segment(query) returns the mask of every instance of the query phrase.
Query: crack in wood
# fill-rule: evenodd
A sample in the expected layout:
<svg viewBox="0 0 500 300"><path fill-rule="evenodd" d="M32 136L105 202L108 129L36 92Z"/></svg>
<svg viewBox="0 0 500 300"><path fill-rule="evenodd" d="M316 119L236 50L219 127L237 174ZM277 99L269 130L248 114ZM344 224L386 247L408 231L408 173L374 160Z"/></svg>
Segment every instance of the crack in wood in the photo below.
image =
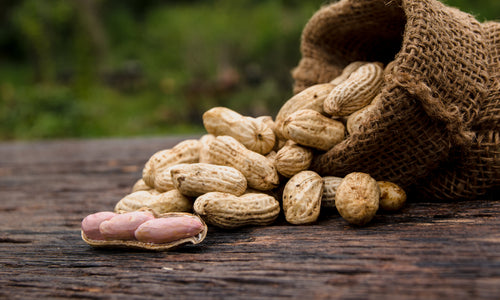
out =
<svg viewBox="0 0 500 300"><path fill-rule="evenodd" d="M32 243L32 241L27 239L22 239L7 237L0 237L0 243L6 243L23 244Z"/></svg>

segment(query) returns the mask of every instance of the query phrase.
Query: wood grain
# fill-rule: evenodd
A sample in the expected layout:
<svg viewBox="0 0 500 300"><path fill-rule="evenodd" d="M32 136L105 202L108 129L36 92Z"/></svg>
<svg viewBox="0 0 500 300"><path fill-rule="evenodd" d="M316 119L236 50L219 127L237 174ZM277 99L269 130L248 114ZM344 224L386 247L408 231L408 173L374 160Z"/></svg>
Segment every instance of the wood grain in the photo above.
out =
<svg viewBox="0 0 500 300"><path fill-rule="evenodd" d="M190 245L168 252L152 252L122 249L94 249L81 241L79 228L82 218L93 212L113 209L116 202L129 192L133 184L140 177L143 164L157 150L169 148L187 137L59 141L43 142L0 143L0 298L11 299L52 298L115 299L125 297L129 299L173 298L178 299L263 299L425 299L500 299L500 199L494 196L489 199L448 203L413 200L400 212L377 215L368 227L358 228L350 226L334 211L322 211L319 221L313 225L295 226L287 224L282 216L271 226L224 230L211 227L204 242L198 245Z"/></svg>

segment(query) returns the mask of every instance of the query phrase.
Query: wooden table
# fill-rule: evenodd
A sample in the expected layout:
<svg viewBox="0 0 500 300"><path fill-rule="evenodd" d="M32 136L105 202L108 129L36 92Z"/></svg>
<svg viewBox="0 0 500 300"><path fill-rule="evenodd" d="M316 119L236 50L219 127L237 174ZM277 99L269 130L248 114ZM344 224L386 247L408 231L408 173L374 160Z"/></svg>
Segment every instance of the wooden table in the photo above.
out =
<svg viewBox="0 0 500 300"><path fill-rule="evenodd" d="M116 202L129 192L133 184L140 177L143 164L157 150L169 148L186 137L162 138L77 140L0 143L0 298L11 299L47 298L178 299L259 299L263 298L286 299L500 299L500 200L494 199L448 203L410 202L401 212L378 215L368 227L352 228L334 211L324 211L316 224L305 226L287 225L282 216L272 227L251 227L230 231L210 227L207 238L200 245L189 245L170 252L152 252L133 250L101 250L90 247L81 240L79 226L83 217L94 212L113 209Z"/></svg>

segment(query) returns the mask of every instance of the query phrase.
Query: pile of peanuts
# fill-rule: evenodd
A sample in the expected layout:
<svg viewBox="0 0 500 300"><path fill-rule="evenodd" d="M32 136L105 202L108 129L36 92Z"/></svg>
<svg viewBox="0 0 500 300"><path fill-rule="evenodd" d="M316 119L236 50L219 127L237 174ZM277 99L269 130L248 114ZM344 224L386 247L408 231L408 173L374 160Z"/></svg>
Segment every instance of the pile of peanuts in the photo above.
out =
<svg viewBox="0 0 500 300"><path fill-rule="evenodd" d="M152 155L145 165L141 177L132 188L132 192L116 203L113 212L101 212L87 216L82 222L82 239L93 246L121 246L165 250L187 242L200 243L206 235L207 224L223 228L232 229L249 225L268 225L273 223L282 211L288 223L297 225L314 223L318 219L321 208L335 208L346 221L353 225L362 226L371 221L379 209L392 211L400 209L406 201L406 195L403 189L391 182L374 180L369 174L359 172L351 173L344 177L322 176L309 169L315 153L328 150L345 139L347 135L357 133L377 112L376 105L382 84L384 73L383 64L376 62L354 62L346 67L340 76L327 83L314 85L295 95L284 104L275 118L264 116L255 118L242 115L228 108L216 107L204 112L203 121L207 134L198 139L187 139L169 149L161 150Z"/></svg>

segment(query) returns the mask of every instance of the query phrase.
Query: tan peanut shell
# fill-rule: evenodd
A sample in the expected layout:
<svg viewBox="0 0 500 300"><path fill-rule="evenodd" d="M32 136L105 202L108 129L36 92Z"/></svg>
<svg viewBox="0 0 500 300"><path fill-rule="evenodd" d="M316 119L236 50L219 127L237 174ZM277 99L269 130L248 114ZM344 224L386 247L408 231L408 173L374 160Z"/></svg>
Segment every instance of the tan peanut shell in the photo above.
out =
<svg viewBox="0 0 500 300"><path fill-rule="evenodd" d="M204 134L199 140L201 144L199 156L199 162L202 163L209 163L208 152L208 146L209 142L215 138L215 136L211 134Z"/></svg>
<svg viewBox="0 0 500 300"><path fill-rule="evenodd" d="M156 172L154 183L155 189L156 190L161 193L169 191L175 189L175 186L170 173L170 169L177 165L174 165L167 168L161 169Z"/></svg>
<svg viewBox="0 0 500 300"><path fill-rule="evenodd" d="M361 226L371 221L375 215L379 207L380 189L376 181L368 174L360 172L356 172L346 175L338 187L336 192L335 201L335 206L342 217L348 222L352 224Z"/></svg>
<svg viewBox="0 0 500 300"><path fill-rule="evenodd" d="M249 225L268 225L274 222L278 216L280 211L280 206L278 201L273 197L264 193L249 193L237 196L228 193L210 192L199 197L195 200L194 207L194 211L204 219L208 223L218 227L231 229Z"/></svg>
<svg viewBox="0 0 500 300"><path fill-rule="evenodd" d="M321 203L321 207L335 208L335 197L338 187L343 179L344 178L332 176L326 176L324 178L323 176L324 185L322 198Z"/></svg>
<svg viewBox="0 0 500 300"><path fill-rule="evenodd" d="M328 118L316 111L308 109L304 109L295 112L288 117L284 124L284 131L283 133L286 138L292 140L301 145L310 147L321 150L326 151L342 141L345 136L345 126L339 121Z"/></svg>
<svg viewBox="0 0 500 300"><path fill-rule="evenodd" d="M275 159L275 165L278 172L285 177L289 178L296 174L300 172L308 169L312 161L313 157L313 153L311 149L300 145L290 139L277 153Z"/></svg>
<svg viewBox="0 0 500 300"><path fill-rule="evenodd" d="M333 88L327 98L325 99L323 108L326 113L332 116L347 116L368 105L379 92L383 82L383 69L381 63L367 63L356 70L345 80Z"/></svg>
<svg viewBox="0 0 500 300"><path fill-rule="evenodd" d="M396 211L402 208L406 201L407 197L405 191L401 187L394 183L386 181L376 181L380 189L380 196L379 205L381 209L389 211Z"/></svg>
<svg viewBox="0 0 500 300"><path fill-rule="evenodd" d="M323 190L323 178L313 171L302 171L291 178L285 186L282 197L283 201L283 210L287 221L292 224L305 224L315 222L319 216L321 205L321 201Z"/></svg>
<svg viewBox="0 0 500 300"><path fill-rule="evenodd" d="M275 135L275 143L272 149L273 150L278 151L276 150L280 149L280 140L278 137L277 133L276 124L271 116L259 116L261 117L256 117L255 119L267 125L272 130Z"/></svg>
<svg viewBox="0 0 500 300"><path fill-rule="evenodd" d="M222 107L215 107L203 113L203 123L207 132L216 136L222 136L226 135L234 138L244 145L248 149L261 154L266 154L271 151L275 144L275 135L273 131L264 121L249 117L245 117L234 111L228 108Z"/></svg>
<svg viewBox="0 0 500 300"><path fill-rule="evenodd" d="M187 197L181 194L178 190L175 189L164 193L155 194L145 191L140 191L129 194L120 200L114 207L115 212L128 212L135 211L146 208L156 214L160 214L170 212L188 212L192 211L193 201Z"/></svg>
<svg viewBox="0 0 500 300"><path fill-rule="evenodd" d="M377 119L380 114L379 108L377 104L381 98L379 93L372 101L370 104L357 111L353 113L347 117L346 126L347 132L351 135L358 133L362 131L362 127L367 125Z"/></svg>
<svg viewBox="0 0 500 300"><path fill-rule="evenodd" d="M183 237L179 239L163 243L142 242L138 240L96 240L89 237L85 234L83 230L81 232L82 239L88 244L94 247L105 247L132 248L148 250L161 251L171 250L172 249L188 243L197 244L202 242L206 238L208 228L204 221L198 216L188 213L179 213L171 212L173 213L168 213L157 215L156 218L195 218L197 222L200 222L202 226L201 231L192 236Z"/></svg>
<svg viewBox="0 0 500 300"><path fill-rule="evenodd" d="M153 188L147 185L142 178L140 179L138 179L134 184L132 188L132 192L141 191L151 191Z"/></svg>
<svg viewBox="0 0 500 300"><path fill-rule="evenodd" d="M184 195L193 197L197 197L203 194L216 191L230 193L238 196L244 193L247 187L247 181L243 174L233 167L202 163L196 163L192 164L181 164L174 166L170 169L172 179L176 189L180 191Z"/></svg>
<svg viewBox="0 0 500 300"><path fill-rule="evenodd" d="M359 61L354 61L346 66L342 71L342 73L337 77L331 81L330 80L330 84L337 85L341 84L344 81L349 78L350 75L360 67L369 62Z"/></svg>
<svg viewBox="0 0 500 300"><path fill-rule="evenodd" d="M213 164L229 166L238 170L246 177L248 186L255 189L264 191L275 188L279 183L279 177L273 162L262 155L247 149L247 148L231 136L218 136L209 143L209 162Z"/></svg>
<svg viewBox="0 0 500 300"><path fill-rule="evenodd" d="M292 114L297 111L303 109L311 109L323 114L324 114L323 103L326 98L335 86L329 83L322 84L317 84L307 88L301 92L295 95L285 102L285 103L280 109L275 119L276 133L279 140L286 140L283 134L285 120Z"/></svg>
<svg viewBox="0 0 500 300"><path fill-rule="evenodd" d="M275 127L275 123L272 117L270 116L260 116L255 118L257 121L262 122L268 126L274 133Z"/></svg>
<svg viewBox="0 0 500 300"><path fill-rule="evenodd" d="M154 182L155 182L156 173L173 165L183 163L194 163L199 161L199 156L201 145L200 141L195 139L189 139L179 143L172 148L171 149L161 150L152 155L145 165L142 178L147 185L154 188L155 186Z"/></svg>
<svg viewBox="0 0 500 300"><path fill-rule="evenodd" d="M276 160L277 152L273 150L274 151L272 151L265 156L265 157L275 165L276 164Z"/></svg>

